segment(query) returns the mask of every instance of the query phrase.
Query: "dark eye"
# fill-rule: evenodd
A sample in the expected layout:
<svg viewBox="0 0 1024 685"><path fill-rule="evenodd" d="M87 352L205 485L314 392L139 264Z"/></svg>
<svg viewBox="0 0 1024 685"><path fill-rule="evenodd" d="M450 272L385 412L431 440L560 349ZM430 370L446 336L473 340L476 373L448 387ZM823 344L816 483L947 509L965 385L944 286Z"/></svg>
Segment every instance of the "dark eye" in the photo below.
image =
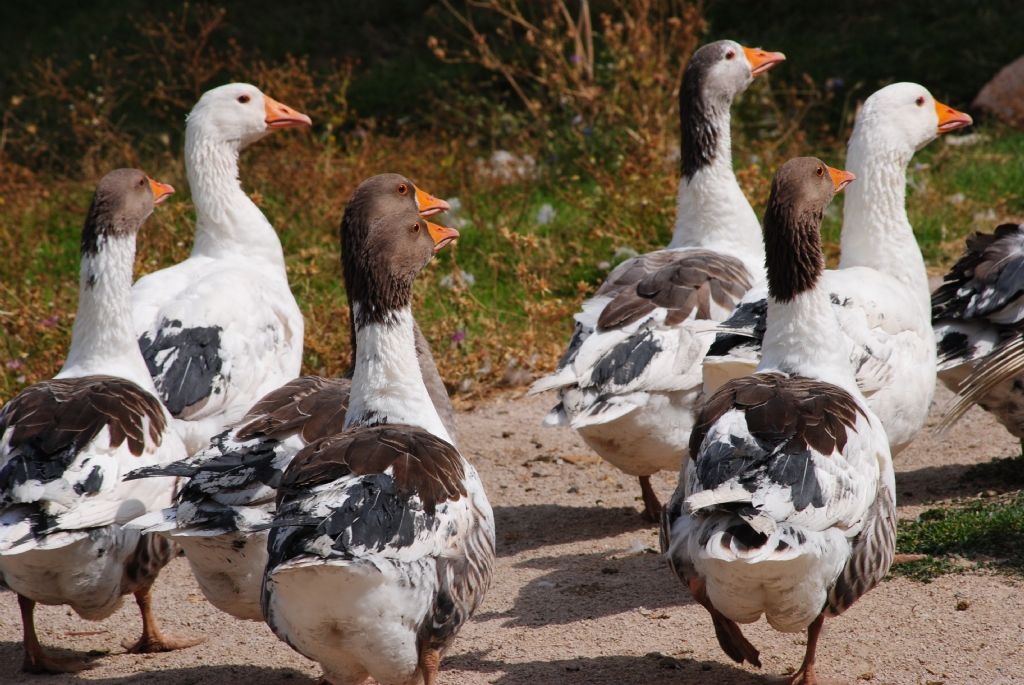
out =
<svg viewBox="0 0 1024 685"><path fill-rule="evenodd" d="M145 179L141 177L137 184L140 188L145 186Z"/></svg>
<svg viewBox="0 0 1024 685"><path fill-rule="evenodd" d="M399 184L397 188L397 192L401 195L406 195L408 192L408 187L406 184L402 183L403 184Z"/></svg>
<svg viewBox="0 0 1024 685"><path fill-rule="evenodd" d="M920 107L924 105L925 101L925 99L923 96L919 96L916 100L916 104Z"/></svg>
<svg viewBox="0 0 1024 685"><path fill-rule="evenodd" d="M421 228L420 224L417 223L413 225L412 230L413 234L417 234L420 232Z"/></svg>
<svg viewBox="0 0 1024 685"><path fill-rule="evenodd" d="M819 177L823 177L824 171L824 169L820 166L816 168L816 175Z"/></svg>
<svg viewBox="0 0 1024 685"><path fill-rule="evenodd" d="M732 50L730 50L726 53L725 58L726 60L730 60L734 59L736 53Z"/></svg>
<svg viewBox="0 0 1024 685"><path fill-rule="evenodd" d="M237 99L239 103L245 104L249 102L250 100L250 96L245 94L241 95L237 98Z"/></svg>

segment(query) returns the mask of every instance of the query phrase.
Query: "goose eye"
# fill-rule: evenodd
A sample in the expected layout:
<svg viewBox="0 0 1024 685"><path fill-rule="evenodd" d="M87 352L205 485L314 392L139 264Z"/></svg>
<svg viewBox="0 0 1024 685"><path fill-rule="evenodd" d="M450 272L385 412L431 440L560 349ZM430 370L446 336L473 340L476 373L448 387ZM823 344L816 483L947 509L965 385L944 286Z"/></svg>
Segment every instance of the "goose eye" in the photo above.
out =
<svg viewBox="0 0 1024 685"><path fill-rule="evenodd" d="M736 53L732 50L730 50L726 53L725 58L726 60L730 60L734 59Z"/></svg>
<svg viewBox="0 0 1024 685"><path fill-rule="evenodd" d="M245 94L241 95L237 98L237 99L239 103L245 104L249 102L250 100L250 96Z"/></svg>
<svg viewBox="0 0 1024 685"><path fill-rule="evenodd" d="M144 187L145 183L145 179L143 178L141 178L138 182L138 187Z"/></svg>
<svg viewBox="0 0 1024 685"><path fill-rule="evenodd" d="M820 166L816 168L816 175L819 177L823 177L824 173L824 169Z"/></svg>
<svg viewBox="0 0 1024 685"><path fill-rule="evenodd" d="M397 192L401 195L406 195L408 192L408 186L403 183L398 185Z"/></svg>
<svg viewBox="0 0 1024 685"><path fill-rule="evenodd" d="M413 234L417 234L419 233L421 229L420 225L417 223L413 225L412 230Z"/></svg>
<svg viewBox="0 0 1024 685"><path fill-rule="evenodd" d="M916 100L916 104L920 107L924 105L925 101L925 99L923 96L919 96Z"/></svg>

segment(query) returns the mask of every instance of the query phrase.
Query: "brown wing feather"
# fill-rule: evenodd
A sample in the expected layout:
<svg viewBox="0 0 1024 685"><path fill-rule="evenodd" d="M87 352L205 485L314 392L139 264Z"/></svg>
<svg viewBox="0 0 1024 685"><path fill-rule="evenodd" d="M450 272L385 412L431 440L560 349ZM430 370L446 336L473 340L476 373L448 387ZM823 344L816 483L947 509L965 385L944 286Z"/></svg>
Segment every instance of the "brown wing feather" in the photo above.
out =
<svg viewBox="0 0 1024 685"><path fill-rule="evenodd" d="M850 394L838 386L802 377L790 377L776 373L763 373L732 380L722 386L700 409L690 440L690 453L698 456L700 447L710 427L731 409L743 410L750 435L766 441L797 441L794 446L808 446L824 456L844 448L848 440L847 431L854 429L858 413L866 417L864 411Z"/></svg>
<svg viewBox="0 0 1024 685"><path fill-rule="evenodd" d="M612 297L600 315L598 325L602 328L614 328L630 324L647 315L660 306L670 311L665 321L672 326L687 319L696 307L699 319L710 318L712 301L727 309L732 309L737 301L752 285L749 274L740 260L710 251L694 249L680 252L662 251L634 258L616 268L595 295Z"/></svg>
<svg viewBox="0 0 1024 685"><path fill-rule="evenodd" d="M341 434L317 440L298 453L284 474L278 496L278 507L285 494L327 483L350 474L359 475L381 474L392 467L392 476L405 495L419 494L427 513L433 515L436 505L449 500L456 500L467 494L463 482L465 475L460 455L454 446L418 427L383 425L353 428Z"/></svg>
<svg viewBox="0 0 1024 685"><path fill-rule="evenodd" d="M236 435L238 440L247 440L258 437L276 437L299 430L307 443L319 437L334 435L342 432L348 405L351 382L348 378L326 378L318 376L305 376L293 380L262 398L242 419Z"/></svg>
<svg viewBox="0 0 1024 685"><path fill-rule="evenodd" d="M70 447L77 451L93 441L104 426L109 426L110 446L116 448L127 440L130 452L139 457L145 448L144 420L149 419L149 436L155 444L160 445L167 422L158 399L130 381L115 377L98 375L71 379L55 379L31 386L8 403L0 414L0 436L13 427L9 445L12 450L26 445L48 456L65 453Z"/></svg>

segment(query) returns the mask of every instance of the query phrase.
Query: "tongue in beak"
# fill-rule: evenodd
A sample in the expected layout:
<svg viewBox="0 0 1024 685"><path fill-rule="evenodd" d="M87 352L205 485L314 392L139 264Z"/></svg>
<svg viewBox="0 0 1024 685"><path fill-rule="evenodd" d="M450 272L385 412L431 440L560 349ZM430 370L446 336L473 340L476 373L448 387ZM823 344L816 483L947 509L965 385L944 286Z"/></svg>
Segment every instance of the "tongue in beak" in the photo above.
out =
<svg viewBox="0 0 1024 685"><path fill-rule="evenodd" d="M940 134L971 125L973 121L972 117L965 113L956 110L935 100L935 106L938 117L938 133Z"/></svg>
<svg viewBox="0 0 1024 685"><path fill-rule="evenodd" d="M744 53L751 66L751 72L754 77L765 72L786 59L784 54L777 52L770 52L758 49L742 47Z"/></svg>
<svg viewBox="0 0 1024 685"><path fill-rule="evenodd" d="M459 237L458 231L427 222L428 231L434 241L434 253L438 252L454 240Z"/></svg>
<svg viewBox="0 0 1024 685"><path fill-rule="evenodd" d="M835 187L834 194L837 194L843 190L849 184L856 179L855 175L850 172L829 167L826 167L833 182Z"/></svg>
<svg viewBox="0 0 1024 685"><path fill-rule="evenodd" d="M154 196L154 204L158 205L165 201L171 195L175 192L173 187L168 184L163 184L152 179L148 179Z"/></svg>
<svg viewBox="0 0 1024 685"><path fill-rule="evenodd" d="M446 201L438 199L422 190L416 187L415 195L418 208L421 217L426 218L450 210L450 205Z"/></svg>
<svg viewBox="0 0 1024 685"><path fill-rule="evenodd" d="M303 126L311 126L311 121L310 117L274 100L268 96L264 95L265 111L265 122L268 129L278 129Z"/></svg>

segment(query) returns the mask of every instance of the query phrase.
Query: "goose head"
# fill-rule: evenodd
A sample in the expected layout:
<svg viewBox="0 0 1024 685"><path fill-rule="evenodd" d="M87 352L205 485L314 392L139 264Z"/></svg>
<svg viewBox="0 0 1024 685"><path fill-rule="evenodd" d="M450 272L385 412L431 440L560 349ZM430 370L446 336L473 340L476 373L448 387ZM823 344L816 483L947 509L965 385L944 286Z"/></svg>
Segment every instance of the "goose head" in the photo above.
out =
<svg viewBox="0 0 1024 685"><path fill-rule="evenodd" d="M447 205L418 188L406 177L396 174L383 174L364 181L356 190L346 207L341 226L342 263L346 290L352 303L359 303L359 318L377 322L386 321L389 314L410 306L414 279L437 252L459 236L457 231L428 222L423 215L441 212ZM367 321L356 321L357 326Z"/></svg>
<svg viewBox="0 0 1024 685"><path fill-rule="evenodd" d="M81 251L83 256L94 256L110 237L134 235L153 211L154 207L167 199L174 191L172 186L155 181L139 170L125 168L110 172L99 183L93 197L82 233Z"/></svg>
<svg viewBox="0 0 1024 685"><path fill-rule="evenodd" d="M277 129L312 125L308 116L270 98L253 85L234 82L205 92L187 117L187 134L199 133L199 137L209 142L233 144L239 151Z"/></svg>
<svg viewBox="0 0 1024 685"><path fill-rule="evenodd" d="M868 128L894 146L898 146L909 151L919 150L941 134L973 124L972 118L967 114L956 110L936 100L926 88L914 83L904 82L889 85L872 94L865 102L855 125L854 135L851 142L865 134Z"/></svg>
<svg viewBox="0 0 1024 685"><path fill-rule="evenodd" d="M680 111L682 174L685 180L691 179L695 173L712 162L719 153L719 140L729 141L729 109L733 100L747 88L755 77L783 61L785 57L782 53L746 48L731 40L722 40L702 46L694 53L685 69L680 90Z"/></svg>

